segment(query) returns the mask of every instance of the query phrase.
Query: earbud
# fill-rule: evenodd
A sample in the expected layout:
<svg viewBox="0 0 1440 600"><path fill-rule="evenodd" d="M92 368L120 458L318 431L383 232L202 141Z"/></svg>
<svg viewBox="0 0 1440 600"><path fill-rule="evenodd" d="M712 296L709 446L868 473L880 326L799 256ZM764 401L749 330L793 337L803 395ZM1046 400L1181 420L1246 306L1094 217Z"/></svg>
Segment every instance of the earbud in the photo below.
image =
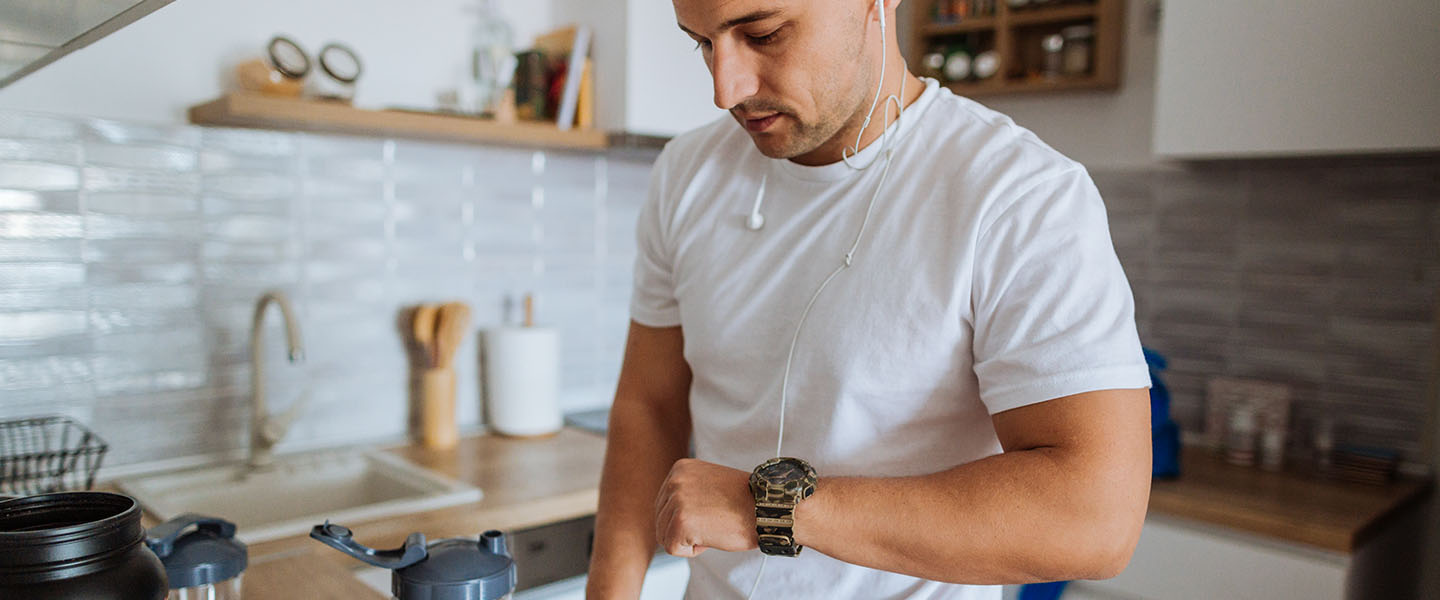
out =
<svg viewBox="0 0 1440 600"><path fill-rule="evenodd" d="M768 178L768 173L764 173L760 184L752 210L746 221L746 227L752 231L757 231L764 227L765 220L763 215L760 211L764 197Z"/></svg>
<svg viewBox="0 0 1440 600"><path fill-rule="evenodd" d="M883 5L883 0L876 0L875 3L877 11L879 15L879 23L882 33L883 33L886 27L884 6Z"/></svg>
<svg viewBox="0 0 1440 600"><path fill-rule="evenodd" d="M757 231L764 227L764 216L757 211L751 213L747 220L747 227L753 231Z"/></svg>

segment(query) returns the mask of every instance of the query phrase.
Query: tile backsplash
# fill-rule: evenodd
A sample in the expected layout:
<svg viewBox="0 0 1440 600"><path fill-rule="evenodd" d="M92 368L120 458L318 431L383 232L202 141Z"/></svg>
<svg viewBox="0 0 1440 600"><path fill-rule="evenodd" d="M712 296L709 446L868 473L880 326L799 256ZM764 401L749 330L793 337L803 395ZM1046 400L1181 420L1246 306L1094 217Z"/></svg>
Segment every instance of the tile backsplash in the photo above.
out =
<svg viewBox="0 0 1440 600"><path fill-rule="evenodd" d="M249 419L249 328L255 301L267 289L284 289L296 307L307 359L296 366L286 362L282 321L272 307L264 332L268 389L275 412L308 395L308 403L283 446L311 446L404 434L406 420L408 369L397 315L401 307L423 301L462 299L473 307L478 328L504 323L505 298L536 293L538 321L561 330L563 407L604 405L612 394L624 340L634 247L633 226L648 181L649 161L612 155L553 152L274 132L145 125L0 112L0 418L59 412L79 417L111 442L109 466L243 449ZM479 421L477 336L471 336L456 355L462 424Z"/></svg>
<svg viewBox="0 0 1440 600"><path fill-rule="evenodd" d="M633 228L649 176L649 158L606 153L565 153L290 133L147 125L0 112L0 418L59 412L79 417L113 443L108 465L237 451L247 444L250 316L257 297L270 288L286 290L295 304L304 340L306 362L289 365L277 311L267 318L264 350L272 411L310 397L282 449L401 435L405 430L407 370L397 311L419 301L459 299L472 304L478 328L505 321L504 297L536 292L539 318L562 332L562 399L566 409L606 404L611 398L624 342L634 249ZM1295 388L1293 445L1319 414L1334 415L1348 441L1394 447L1418 460L1432 366L1437 283L1440 275L1440 158L1221 163L1190 168L1092 172L1107 202L1115 245L1134 289L1142 339L1169 358L1175 417L1189 431L1201 428L1205 381L1216 374L1286 382ZM469 337L457 358L463 424L479 420L476 336Z"/></svg>
<svg viewBox="0 0 1440 600"><path fill-rule="evenodd" d="M1291 449L1303 452L1318 416L1334 417L1340 442L1393 447L1411 460L1424 461L1421 445L1430 409L1427 388L1434 374L1436 301L1440 275L1440 157L1372 158L1225 162L1195 165L1185 169L1093 173L1109 212L1113 239L1134 291L1142 341L1169 358L1169 368L1162 376L1172 390L1174 418L1188 431L1202 430L1206 380L1220 374L1286 383L1292 387Z"/></svg>

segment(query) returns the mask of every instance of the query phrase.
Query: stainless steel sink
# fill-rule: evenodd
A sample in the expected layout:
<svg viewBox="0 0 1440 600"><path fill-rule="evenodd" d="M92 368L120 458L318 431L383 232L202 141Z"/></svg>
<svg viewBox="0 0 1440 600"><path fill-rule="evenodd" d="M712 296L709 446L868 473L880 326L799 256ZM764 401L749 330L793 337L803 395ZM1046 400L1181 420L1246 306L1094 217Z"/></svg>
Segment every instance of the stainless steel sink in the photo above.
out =
<svg viewBox="0 0 1440 600"><path fill-rule="evenodd" d="M122 491L136 498L153 516L164 520L189 511L222 518L236 523L240 540L251 543L307 533L312 525L328 520L350 523L441 508L480 500L483 494L478 488L445 478L393 455L379 451L344 450L277 456L273 467L256 472L241 464L194 469L129 478L117 482Z"/></svg>

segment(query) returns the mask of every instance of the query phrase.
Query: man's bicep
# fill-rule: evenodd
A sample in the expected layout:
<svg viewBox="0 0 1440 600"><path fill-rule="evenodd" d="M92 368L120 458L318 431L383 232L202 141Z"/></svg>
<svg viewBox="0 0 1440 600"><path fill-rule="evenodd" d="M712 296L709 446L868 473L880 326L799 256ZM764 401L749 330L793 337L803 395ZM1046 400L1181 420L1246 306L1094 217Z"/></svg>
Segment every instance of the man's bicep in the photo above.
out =
<svg viewBox="0 0 1440 600"><path fill-rule="evenodd" d="M1150 449L1150 418L1148 389L1112 389L1081 393L1024 406L995 414L992 419L999 440L1005 452L1051 447L1081 450L1104 450L1126 460L1144 459L1148 464Z"/></svg>

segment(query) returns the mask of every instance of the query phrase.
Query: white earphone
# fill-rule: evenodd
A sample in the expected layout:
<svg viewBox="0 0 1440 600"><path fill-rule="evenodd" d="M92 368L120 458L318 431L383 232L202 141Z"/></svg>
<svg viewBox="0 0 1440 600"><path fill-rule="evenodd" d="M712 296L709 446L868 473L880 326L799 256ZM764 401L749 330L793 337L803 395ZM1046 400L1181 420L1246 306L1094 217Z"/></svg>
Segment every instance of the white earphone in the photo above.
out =
<svg viewBox="0 0 1440 600"><path fill-rule="evenodd" d="M768 173L762 175L762 180L751 212L746 221L747 227L752 231L759 231L764 225L765 221L764 216L760 212L764 197L766 188L766 184L768 177Z"/></svg>

